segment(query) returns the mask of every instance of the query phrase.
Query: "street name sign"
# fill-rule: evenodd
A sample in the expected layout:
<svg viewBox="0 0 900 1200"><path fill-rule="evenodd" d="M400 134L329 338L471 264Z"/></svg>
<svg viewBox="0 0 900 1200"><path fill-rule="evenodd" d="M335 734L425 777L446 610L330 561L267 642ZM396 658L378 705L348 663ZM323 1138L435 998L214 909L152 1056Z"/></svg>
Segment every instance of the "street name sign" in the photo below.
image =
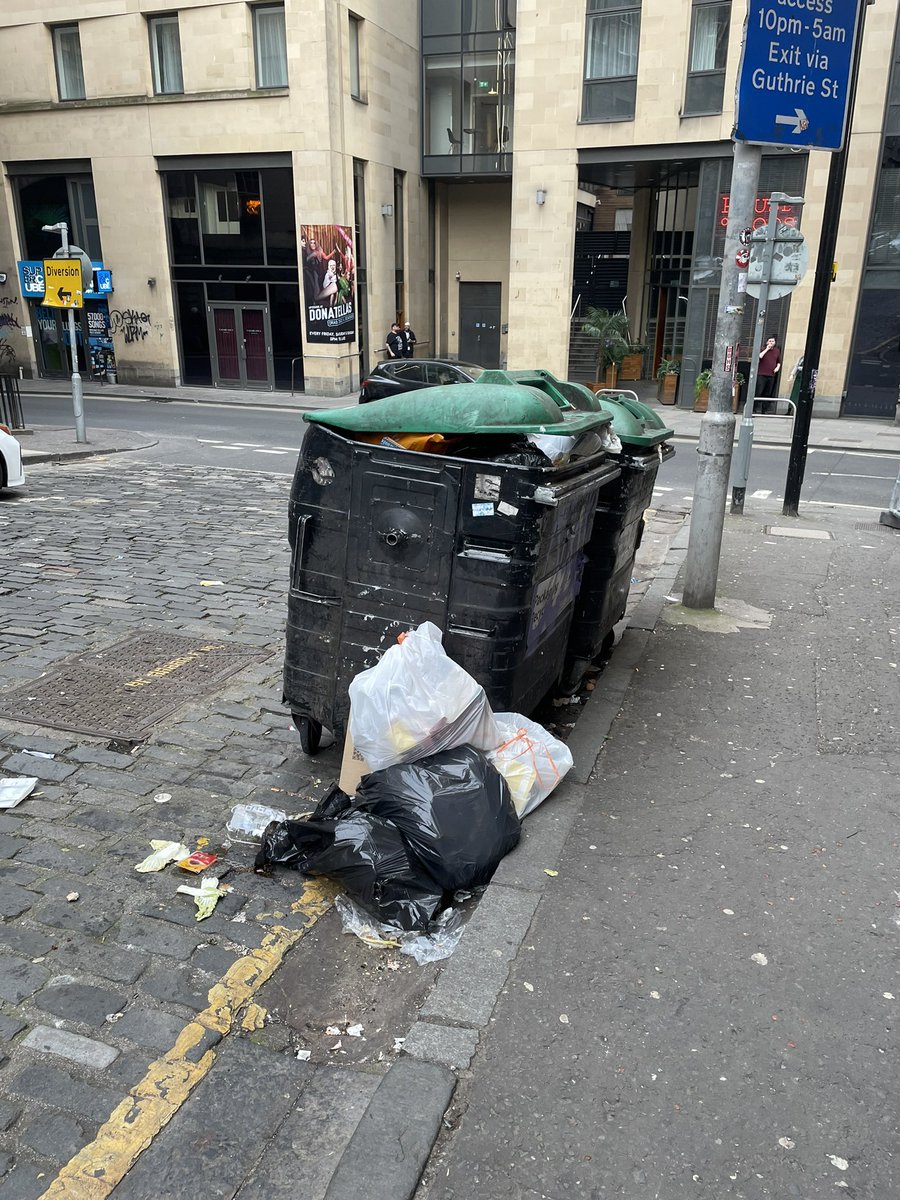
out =
<svg viewBox="0 0 900 1200"><path fill-rule="evenodd" d="M750 0L737 92L735 140L753 143L836 151L842 148L845 137L852 62L861 9L867 0Z"/></svg>
<svg viewBox="0 0 900 1200"><path fill-rule="evenodd" d="M64 308L79 308L83 306L82 280L82 265L79 259L45 259L44 264L44 281L45 289L43 301L44 306Z"/></svg>

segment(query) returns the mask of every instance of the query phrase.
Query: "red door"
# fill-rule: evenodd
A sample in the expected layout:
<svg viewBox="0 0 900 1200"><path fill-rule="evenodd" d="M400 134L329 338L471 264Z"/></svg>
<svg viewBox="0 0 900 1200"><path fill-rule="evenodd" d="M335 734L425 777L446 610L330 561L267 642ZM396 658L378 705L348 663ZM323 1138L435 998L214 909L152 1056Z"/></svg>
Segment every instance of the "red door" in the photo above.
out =
<svg viewBox="0 0 900 1200"><path fill-rule="evenodd" d="M235 310L228 308L214 307L212 313L215 336L218 376L221 381L240 382L242 378L241 373Z"/></svg>
<svg viewBox="0 0 900 1200"><path fill-rule="evenodd" d="M264 312L260 309L243 309L241 313L243 334L246 376L247 381L267 383L269 378L268 358L265 331Z"/></svg>

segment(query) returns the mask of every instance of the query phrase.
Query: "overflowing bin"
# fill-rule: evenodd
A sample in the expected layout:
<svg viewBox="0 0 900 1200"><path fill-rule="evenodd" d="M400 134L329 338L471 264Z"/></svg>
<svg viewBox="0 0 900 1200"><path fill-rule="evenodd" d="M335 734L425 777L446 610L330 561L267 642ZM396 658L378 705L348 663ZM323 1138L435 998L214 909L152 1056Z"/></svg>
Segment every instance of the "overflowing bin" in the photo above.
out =
<svg viewBox="0 0 900 1200"><path fill-rule="evenodd" d="M590 539L585 547L586 560L568 643L562 682L563 690L576 690L586 670L612 641L614 625L624 617L636 554L644 528L643 513L650 504L660 464L673 454L672 432L653 409L641 403L634 394L611 390L594 393L579 383L558 380L546 370L536 369L527 371L486 372L482 380L536 388L560 404L582 411L608 412L622 448L612 454L621 468L619 476L600 491Z"/></svg>
<svg viewBox="0 0 900 1200"><path fill-rule="evenodd" d="M323 726L343 734L349 709L348 684L358 672L371 666L400 633L430 619L443 631L446 652L482 684L494 709L528 713L560 679L598 499L618 480L622 468L607 453L613 412L562 405L542 389L508 384L437 387L349 408L304 414L308 429L294 477L289 510L289 538L292 550L283 692L308 754L316 751ZM528 439L569 438L570 452L562 465L554 466Z"/></svg>

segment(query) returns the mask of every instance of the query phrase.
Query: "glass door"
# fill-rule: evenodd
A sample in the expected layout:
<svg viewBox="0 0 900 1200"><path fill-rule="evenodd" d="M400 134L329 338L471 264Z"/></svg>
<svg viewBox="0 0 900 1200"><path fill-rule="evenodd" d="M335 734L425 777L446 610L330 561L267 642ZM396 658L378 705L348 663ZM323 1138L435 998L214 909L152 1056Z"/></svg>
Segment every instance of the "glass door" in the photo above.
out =
<svg viewBox="0 0 900 1200"><path fill-rule="evenodd" d="M217 386L272 388L272 357L268 305L213 304L208 306L208 318L210 330L210 341L213 348L213 382Z"/></svg>

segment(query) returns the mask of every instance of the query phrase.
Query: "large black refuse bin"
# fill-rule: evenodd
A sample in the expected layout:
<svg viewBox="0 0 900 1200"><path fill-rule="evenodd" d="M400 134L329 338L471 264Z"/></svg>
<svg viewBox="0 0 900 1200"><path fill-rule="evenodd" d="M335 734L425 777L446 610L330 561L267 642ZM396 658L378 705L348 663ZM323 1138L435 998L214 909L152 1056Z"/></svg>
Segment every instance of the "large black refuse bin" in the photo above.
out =
<svg viewBox="0 0 900 1200"><path fill-rule="evenodd" d="M562 682L563 690L575 691L588 667L612 640L614 626L625 614L634 561L644 528L643 513L650 506L659 466L675 453L670 441L674 434L651 407L641 403L634 394L611 390L594 393L579 383L559 380L544 369L484 373L483 381L536 387L560 405L569 405L580 411L602 411L612 416L612 429L621 442L621 448L611 454L621 468L620 475L600 491L590 538L585 547L586 560L569 636Z"/></svg>
<svg viewBox="0 0 900 1200"><path fill-rule="evenodd" d="M322 725L342 734L349 709L347 687L356 673L373 665L400 632L429 619L442 629L446 652L482 684L494 709L529 712L559 679L598 497L620 474L600 443L611 422L610 413L566 411L534 389L472 385L434 388L353 408L304 414L309 425L293 481L288 525L292 552L283 690L307 752L315 752ZM561 467L527 465L538 456L523 439L530 432L578 438L572 458ZM395 439L440 449L440 453L402 448ZM516 449L527 464L496 460Z"/></svg>

